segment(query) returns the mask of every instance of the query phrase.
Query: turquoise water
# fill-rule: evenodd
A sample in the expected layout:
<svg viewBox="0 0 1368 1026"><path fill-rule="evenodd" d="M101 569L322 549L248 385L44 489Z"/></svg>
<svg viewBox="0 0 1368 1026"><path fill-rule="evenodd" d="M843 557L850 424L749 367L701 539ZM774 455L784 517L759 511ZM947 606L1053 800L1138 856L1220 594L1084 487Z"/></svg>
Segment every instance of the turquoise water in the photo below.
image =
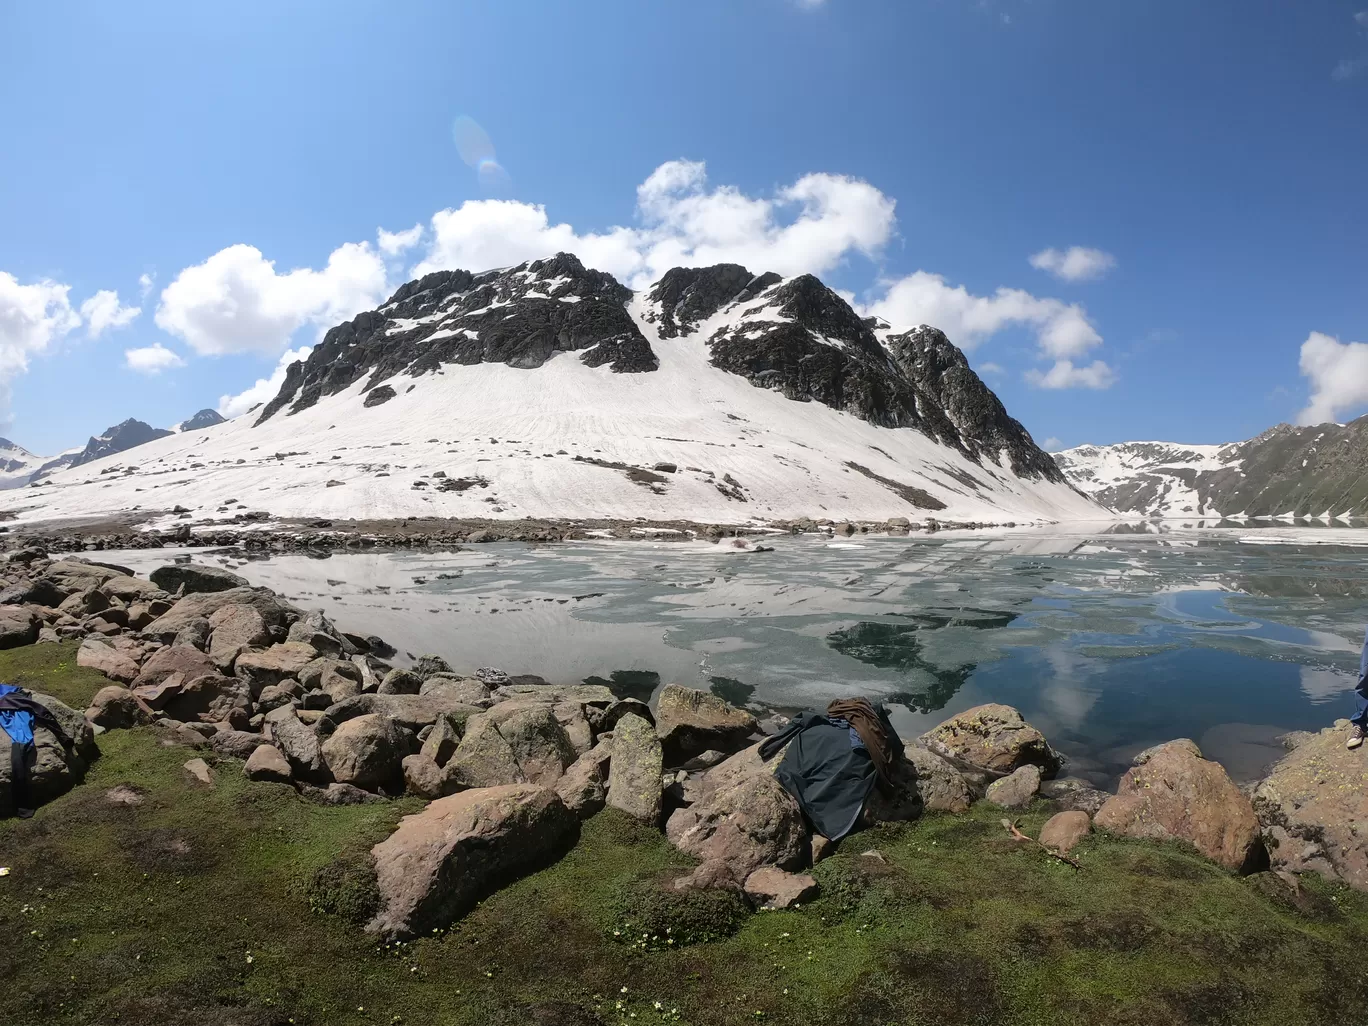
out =
<svg viewBox="0 0 1368 1026"><path fill-rule="evenodd" d="M381 635L407 653L438 652L458 667L495 666L556 681L595 679L644 698L666 681L708 688L732 700L785 711L823 704L835 697L867 693L891 704L899 731L911 735L974 703L999 700L1016 706L1071 758L1069 771L1109 785L1141 747L1179 736L1191 737L1239 779L1251 779L1282 752L1272 739L1291 729L1315 729L1349 713L1367 607L1364 578L1367 532L1199 531L1084 534L1037 529L1003 533L834 539L779 536L771 553L738 552L720 545L605 541L546 546L488 544L453 553L345 554L323 559L297 555L247 561L238 554L193 554L196 560L220 563L309 607L323 608L347 630ZM146 571L171 553L119 553L119 559Z"/></svg>

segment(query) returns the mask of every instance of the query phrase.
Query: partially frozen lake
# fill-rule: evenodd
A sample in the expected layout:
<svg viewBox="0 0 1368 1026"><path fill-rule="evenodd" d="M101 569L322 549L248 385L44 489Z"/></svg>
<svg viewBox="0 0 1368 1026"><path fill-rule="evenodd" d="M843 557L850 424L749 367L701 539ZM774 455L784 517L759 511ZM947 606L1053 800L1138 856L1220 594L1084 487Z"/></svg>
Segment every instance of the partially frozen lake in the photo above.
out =
<svg viewBox="0 0 1368 1026"><path fill-rule="evenodd" d="M380 634L407 654L438 653L459 668L494 666L559 682L598 678L640 698L671 681L714 690L730 700L792 710L859 693L880 697L894 707L894 724L908 737L961 709L990 700L1015 705L1072 759L1068 771L1110 786L1140 747L1188 735L1241 779L1249 779L1282 753L1272 738L1290 729L1316 729L1349 713L1368 606L1368 531L1305 528L1181 529L1147 534L1123 527L1101 535L1055 528L890 537L779 536L770 553L735 552L727 543L581 542L552 545L486 544L455 552L368 553L246 559L239 553L192 552L194 560L224 566L309 608L321 608L347 631ZM145 572L184 553L164 549L103 554Z"/></svg>

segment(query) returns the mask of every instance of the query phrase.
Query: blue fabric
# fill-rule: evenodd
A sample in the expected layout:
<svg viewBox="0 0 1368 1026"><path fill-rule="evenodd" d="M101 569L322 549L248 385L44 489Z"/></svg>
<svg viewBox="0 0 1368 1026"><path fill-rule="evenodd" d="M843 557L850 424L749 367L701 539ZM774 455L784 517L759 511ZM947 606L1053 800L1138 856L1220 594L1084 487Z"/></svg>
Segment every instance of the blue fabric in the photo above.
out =
<svg viewBox="0 0 1368 1026"><path fill-rule="evenodd" d="M1368 728L1368 632L1366 632L1364 646L1361 654L1360 669L1360 676L1355 688L1356 698L1356 710L1351 722L1359 725Z"/></svg>
<svg viewBox="0 0 1368 1026"><path fill-rule="evenodd" d="M34 721L32 714L26 711L10 710L0 711L0 726L14 743L30 744L34 741L33 726ZM0 696L20 691L19 687L6 684L0 684Z"/></svg>
<svg viewBox="0 0 1368 1026"><path fill-rule="evenodd" d="M828 717L829 722L834 726L848 730L852 748L866 749L866 745L856 729L847 720L833 717Z"/></svg>

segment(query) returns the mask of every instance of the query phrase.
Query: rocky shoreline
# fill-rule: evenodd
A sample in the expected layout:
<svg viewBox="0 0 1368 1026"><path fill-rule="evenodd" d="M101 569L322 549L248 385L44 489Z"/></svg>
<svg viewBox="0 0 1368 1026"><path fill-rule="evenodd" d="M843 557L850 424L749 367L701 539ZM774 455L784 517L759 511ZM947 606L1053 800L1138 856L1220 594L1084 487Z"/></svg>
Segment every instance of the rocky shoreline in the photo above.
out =
<svg viewBox="0 0 1368 1026"><path fill-rule="evenodd" d="M383 639L344 632L319 613L303 611L223 570L181 563L162 566L144 580L113 564L58 558L33 548L13 552L0 573L0 647L79 641L78 662L110 679L83 713L41 694L72 743L38 727L30 784L39 805L79 783L105 731L146 725L167 745L187 747L186 786L209 787L226 771L293 788L304 800L333 804L386 801L408 795L428 802L371 851L380 903L368 929L391 940L444 928L505 883L552 862L575 845L582 821L608 805L657 830L699 864L663 884L676 892L721 889L760 907L787 908L817 893L809 868L836 847L813 832L796 799L775 776L784 753L760 754L764 739L782 728L705 692L667 684L652 706L597 685L555 685L485 667L464 673L429 655L403 668ZM1178 739L1140 753L1112 795L1066 775L1063 757L1012 707L987 704L958 714L904 745L887 784L866 802L862 825L915 818L926 812L960 814L982 801L1012 814L1044 800L1055 813L1037 838L1050 854L1067 862L1069 849L1094 828L1125 837L1183 842L1232 873L1273 868L1295 887L1295 873L1310 872L1368 891L1368 842L1355 831L1363 810L1361 755L1343 749L1341 727L1288 736L1289 754L1248 794L1189 740ZM8 762L0 759L0 815L11 814Z"/></svg>
<svg viewBox="0 0 1368 1026"><path fill-rule="evenodd" d="M769 535L819 533L831 536L932 534L945 529L1016 528L1016 522L1000 524L895 518L885 521L854 521L804 518L751 524L710 524L681 520L660 521L599 519L551 520L462 519L429 517L388 520L348 520L275 518L263 510L241 513L228 520L193 520L190 514L172 510L159 515L124 515L95 520L33 522L20 525L0 525L0 551L39 548L52 553L176 547L205 548L238 548L249 552L330 554L339 551L398 551L412 549L450 549L463 545L502 541L545 543L581 540L629 540L682 541L756 538ZM148 525L169 515L184 519L173 528L154 528Z"/></svg>

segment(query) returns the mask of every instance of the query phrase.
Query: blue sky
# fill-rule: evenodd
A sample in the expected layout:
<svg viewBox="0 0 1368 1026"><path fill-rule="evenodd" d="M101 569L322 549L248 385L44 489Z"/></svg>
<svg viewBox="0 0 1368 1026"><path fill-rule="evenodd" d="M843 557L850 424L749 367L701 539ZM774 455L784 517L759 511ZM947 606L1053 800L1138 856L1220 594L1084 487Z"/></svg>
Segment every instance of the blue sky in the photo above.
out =
<svg viewBox="0 0 1368 1026"><path fill-rule="evenodd" d="M1247 437L1281 420L1351 417L1368 410L1368 14L1364 0L1154 0L1130 4L1075 0L609 0L574 3L202 2L7 4L0 8L0 84L7 114L0 138L0 377L8 386L5 434L38 453L54 452L131 415L164 426L246 390L331 323L372 304L417 268L521 254L566 239L628 282L646 280L675 251L691 262L736 257L756 270L814 270L874 313L943 326L1037 440L1076 444L1152 437L1205 443ZM453 142L453 121L464 113L488 131L502 173L477 176Z"/></svg>

